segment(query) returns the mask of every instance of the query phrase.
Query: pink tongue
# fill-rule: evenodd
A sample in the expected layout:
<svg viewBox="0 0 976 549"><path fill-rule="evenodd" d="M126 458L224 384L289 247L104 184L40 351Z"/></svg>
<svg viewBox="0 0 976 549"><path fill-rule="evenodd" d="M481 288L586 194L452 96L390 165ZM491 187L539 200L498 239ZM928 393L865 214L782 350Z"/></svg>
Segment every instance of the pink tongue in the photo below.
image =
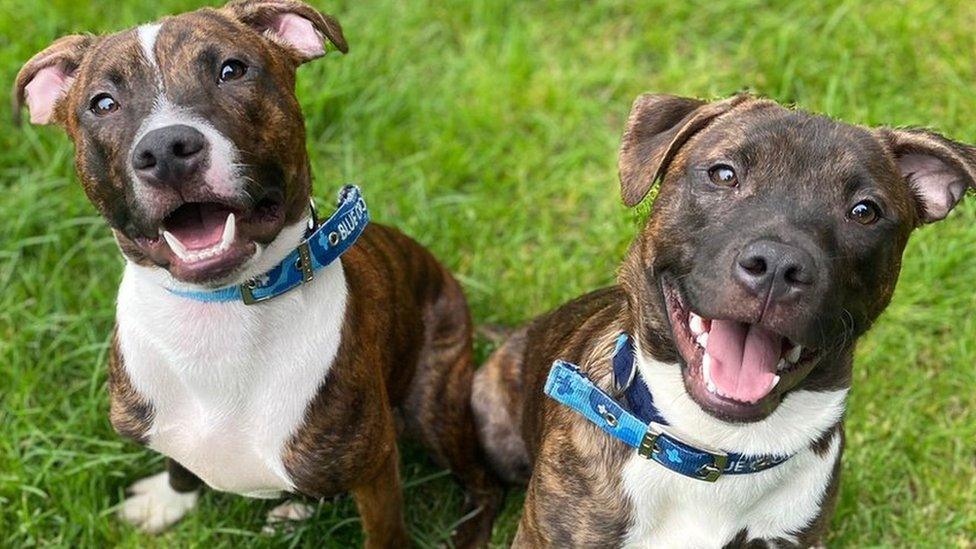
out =
<svg viewBox="0 0 976 549"><path fill-rule="evenodd" d="M189 250L205 249L219 243L222 237L224 226L230 211L214 204L187 204L182 206L166 220L165 229L172 233Z"/></svg>
<svg viewBox="0 0 976 549"><path fill-rule="evenodd" d="M712 320L707 342L706 351L711 358L710 372L712 380L719 392L725 396L741 402L755 402L766 396L772 389L771 385L776 374L776 367L782 353L782 337L761 327L728 320Z"/></svg>

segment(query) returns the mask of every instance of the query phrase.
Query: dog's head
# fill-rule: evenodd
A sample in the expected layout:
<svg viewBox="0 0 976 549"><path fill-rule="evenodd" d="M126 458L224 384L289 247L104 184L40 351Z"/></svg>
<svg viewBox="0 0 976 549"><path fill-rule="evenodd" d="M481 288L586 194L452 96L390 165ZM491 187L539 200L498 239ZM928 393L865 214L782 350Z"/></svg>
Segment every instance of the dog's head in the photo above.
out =
<svg viewBox="0 0 976 549"><path fill-rule="evenodd" d="M307 214L310 184L303 118L294 93L297 66L326 54L326 40L345 53L347 46L338 22L303 3L292 0L237 0L220 9L203 9L107 36L72 35L61 38L35 56L19 71L14 90L17 111L26 103L32 123L54 123L64 128L74 142L77 171L88 197L108 221L124 254L135 263L167 270L178 282L215 286L241 277L285 227L301 222Z"/></svg>
<svg viewBox="0 0 976 549"><path fill-rule="evenodd" d="M861 128L744 95L712 103L672 96L646 95L635 101L624 136L619 161L623 200L629 207L638 204L658 180L662 181L648 222L632 246L620 278L640 316L640 336L665 359L680 362L687 392L707 412L724 420L753 421L769 416L787 392L798 389L825 390L849 386L852 346L888 304L896 284L903 251L913 228L945 217L976 179L976 150L927 131Z"/></svg>

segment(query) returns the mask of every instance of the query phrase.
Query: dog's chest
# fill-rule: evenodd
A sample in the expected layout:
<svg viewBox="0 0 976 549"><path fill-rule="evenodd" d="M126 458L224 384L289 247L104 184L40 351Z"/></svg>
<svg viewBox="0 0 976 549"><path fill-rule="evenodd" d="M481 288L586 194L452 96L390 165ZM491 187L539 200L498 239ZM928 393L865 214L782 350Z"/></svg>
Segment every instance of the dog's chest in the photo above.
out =
<svg viewBox="0 0 976 549"><path fill-rule="evenodd" d="M240 303L198 303L174 296L128 268L120 288L117 314L119 341L125 369L136 391L150 403L155 414L148 435L148 446L178 461L214 489L258 497L271 497L294 488L282 460L286 445L303 423L306 409L323 384L338 350L346 305L346 288L341 262L320 271L311 283L269 301L249 307Z"/></svg>
<svg viewBox="0 0 976 549"><path fill-rule="evenodd" d="M760 473L722 477L715 483L707 483L677 475L638 455L629 458L623 471L623 487L632 503L632 519L625 543L626 547L658 547L719 548L732 541L740 532L745 531L749 539L794 539L794 534L806 528L819 515L821 502L830 482L832 471L840 449L839 437L835 436L825 454L821 456L809 449L804 450L782 465Z"/></svg>

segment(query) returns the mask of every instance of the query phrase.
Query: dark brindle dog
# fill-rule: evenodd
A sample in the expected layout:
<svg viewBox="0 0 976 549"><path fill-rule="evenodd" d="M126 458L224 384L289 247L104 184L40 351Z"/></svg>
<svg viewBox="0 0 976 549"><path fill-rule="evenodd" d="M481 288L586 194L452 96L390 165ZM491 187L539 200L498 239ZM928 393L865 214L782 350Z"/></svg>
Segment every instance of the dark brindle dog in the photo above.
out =
<svg viewBox="0 0 976 549"><path fill-rule="evenodd" d="M408 544L402 516L395 417L464 483L473 515L454 535L457 546L483 545L502 496L480 454L469 399L473 370L470 315L459 285L426 250L394 229L366 224L365 204L350 187L339 213L317 230L309 224L310 176L303 119L294 91L297 66L325 54L326 39L344 53L347 45L337 21L293 0L234 1L221 9L203 9L112 35L63 37L29 61L18 75L16 93L36 123L54 122L65 129L76 146L77 171L86 192L111 227L128 262L119 292L116 329L110 368L111 420L117 431L170 457L168 471L136 483L119 511L126 520L153 532L174 523L196 504L200 480L217 489L264 498L292 492L320 498L351 490L358 506L369 546L398 547ZM272 512L272 518L307 516L306 507L286 504Z"/></svg>
<svg viewBox="0 0 976 549"><path fill-rule="evenodd" d="M658 178L662 181L649 222L631 246L619 275L619 285L591 293L537 319L511 337L476 376L474 399L480 430L497 468L511 481L531 475L516 547L627 546L669 547L808 546L821 542L836 498L843 441L843 417L855 344L887 305L895 288L903 250L913 228L944 218L976 178L976 151L927 131L861 128L745 96L714 102L650 94L636 100L624 134L619 163L623 199L629 207L640 203ZM554 360L571 362L552 369Z"/></svg>

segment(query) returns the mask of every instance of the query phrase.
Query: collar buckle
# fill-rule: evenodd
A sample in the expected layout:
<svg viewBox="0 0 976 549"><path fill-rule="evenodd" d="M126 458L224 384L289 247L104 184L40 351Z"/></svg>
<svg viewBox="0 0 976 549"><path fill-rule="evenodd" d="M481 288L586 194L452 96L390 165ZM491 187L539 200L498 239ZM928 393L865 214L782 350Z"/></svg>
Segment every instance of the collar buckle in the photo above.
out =
<svg viewBox="0 0 976 549"><path fill-rule="evenodd" d="M676 451L707 455L711 460L702 464L696 469L692 471L676 471L682 474L706 482L715 482L722 474L728 466L729 458L728 454L720 450L702 448L701 445L693 445L683 440L677 436L664 431L663 426L655 422L651 422L638 447L638 454L645 458L656 462L670 469L675 470L671 453ZM680 457L677 461L681 463Z"/></svg>
<svg viewBox="0 0 976 549"><path fill-rule="evenodd" d="M246 305L250 305L264 301L271 298L271 294L261 297L256 297L253 292L253 289L257 287L257 280L252 279L243 283L239 286L243 302Z"/></svg>
<svg viewBox="0 0 976 549"><path fill-rule="evenodd" d="M297 250L299 256L295 261L295 266L302 274L301 284L310 282L314 277L314 272L310 247L308 241L306 240L298 245ZM243 283L239 286L242 299L245 305L250 305L264 301L277 295L272 292L264 296L255 296L253 291L258 285L257 280L252 279Z"/></svg>
<svg viewBox="0 0 976 549"><path fill-rule="evenodd" d="M308 241L304 240L297 248L299 255L299 257L296 262L296 266L302 273L302 283L309 283L314 277L314 272L310 248Z"/></svg>

